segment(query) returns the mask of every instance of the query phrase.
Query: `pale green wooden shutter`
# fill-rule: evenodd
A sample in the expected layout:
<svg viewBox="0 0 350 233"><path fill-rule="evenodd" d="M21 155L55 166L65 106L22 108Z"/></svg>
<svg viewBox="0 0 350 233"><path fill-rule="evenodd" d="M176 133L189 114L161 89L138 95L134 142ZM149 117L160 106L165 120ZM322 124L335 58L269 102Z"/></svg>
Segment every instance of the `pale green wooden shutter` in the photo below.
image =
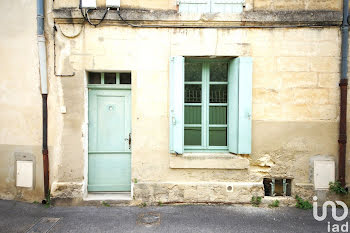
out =
<svg viewBox="0 0 350 233"><path fill-rule="evenodd" d="M241 13L243 10L243 5L245 1L246 0L178 0L177 3L179 6L179 12L182 13L184 12L189 13Z"/></svg>
<svg viewBox="0 0 350 233"><path fill-rule="evenodd" d="M249 57L239 57L230 62L229 67L229 83L228 87L229 97L229 144L229 151L233 153L240 154L251 154L251 123L252 101L252 59Z"/></svg>
<svg viewBox="0 0 350 233"><path fill-rule="evenodd" d="M182 0L178 1L179 8L179 12L181 13L185 12L192 13L205 13L210 12L210 0Z"/></svg>
<svg viewBox="0 0 350 233"><path fill-rule="evenodd" d="M169 79L170 83L170 112L169 116L170 122L170 133L169 138L170 136L169 143L170 153L183 154L184 146L184 57L180 56L170 57L170 69L169 73L170 75Z"/></svg>
<svg viewBox="0 0 350 233"><path fill-rule="evenodd" d="M220 12L225 13L241 13L243 10L243 5L245 1L246 0L211 0L211 13L216 13Z"/></svg>

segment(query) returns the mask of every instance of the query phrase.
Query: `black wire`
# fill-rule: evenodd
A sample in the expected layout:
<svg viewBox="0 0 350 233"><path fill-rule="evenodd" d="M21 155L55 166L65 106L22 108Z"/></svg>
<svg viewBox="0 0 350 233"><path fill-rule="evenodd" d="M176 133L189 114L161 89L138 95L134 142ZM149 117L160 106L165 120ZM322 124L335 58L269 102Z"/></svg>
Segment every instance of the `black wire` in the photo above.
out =
<svg viewBox="0 0 350 233"><path fill-rule="evenodd" d="M56 71L56 38L55 40L56 36L57 28L55 24L54 23L53 30L54 28L53 35L53 48L54 56L53 54L54 60L54 74L55 76L64 77L70 77L75 76L75 72L74 72L71 74L57 74Z"/></svg>
<svg viewBox="0 0 350 233"><path fill-rule="evenodd" d="M81 13L85 21L86 20L87 22L87 19L84 13L82 8L80 8Z"/></svg>
<svg viewBox="0 0 350 233"><path fill-rule="evenodd" d="M85 20L91 25L95 27L96 27L102 23L102 22L105 18L110 9L111 8L107 8L102 18L97 24L93 24L90 20L88 16L88 12L93 9L88 9L86 13L84 14L82 7L81 9L81 13L84 19Z"/></svg>
<svg viewBox="0 0 350 233"><path fill-rule="evenodd" d="M120 19L126 24L132 27L146 27L150 25L135 25L128 22L124 20L120 14L120 11L118 7L117 12L117 13Z"/></svg>

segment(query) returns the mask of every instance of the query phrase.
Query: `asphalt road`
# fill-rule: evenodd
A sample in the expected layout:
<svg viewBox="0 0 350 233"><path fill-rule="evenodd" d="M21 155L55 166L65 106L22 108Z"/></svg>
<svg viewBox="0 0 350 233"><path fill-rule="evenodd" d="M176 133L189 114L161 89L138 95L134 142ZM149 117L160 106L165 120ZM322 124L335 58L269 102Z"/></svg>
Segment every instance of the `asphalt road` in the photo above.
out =
<svg viewBox="0 0 350 233"><path fill-rule="evenodd" d="M103 206L57 207L46 208L40 204L34 204L11 201L0 200L0 232L91 232L95 233L100 232L193 232L237 232L241 233L250 232L268 233L277 232L289 233L310 232L318 233L327 232L328 220L332 224L337 222L331 219L331 212L329 208L327 219L321 222L314 220L312 210L300 210L293 207L265 208L234 206L211 206L197 205L175 206L133 207L107 207ZM338 223L343 224L350 220L350 218ZM339 210L338 216L342 215L342 210Z"/></svg>

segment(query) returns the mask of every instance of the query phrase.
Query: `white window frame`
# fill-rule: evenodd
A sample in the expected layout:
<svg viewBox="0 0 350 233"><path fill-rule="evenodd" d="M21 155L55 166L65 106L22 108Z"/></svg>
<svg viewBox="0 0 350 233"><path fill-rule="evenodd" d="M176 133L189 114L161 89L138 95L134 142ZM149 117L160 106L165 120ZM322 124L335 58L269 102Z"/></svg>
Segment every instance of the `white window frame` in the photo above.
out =
<svg viewBox="0 0 350 233"><path fill-rule="evenodd" d="M201 75L202 77L201 81L196 82L194 81L184 81L184 91L185 89L185 85L196 85L201 84L201 103L186 103L184 98L184 112L185 110L185 106L201 106L201 145L184 145L184 150L187 152L194 152L201 151L199 152L220 151L228 151L229 140L228 135L229 137L229 103L214 103L210 103L210 85L213 84L222 85L226 85L228 93L228 80L225 82L218 82L210 81L210 64L216 62L227 62L229 65L229 59L206 59L188 59L184 62L194 63L198 63L202 64L202 71ZM226 106L227 108L226 113L227 111L226 117L227 121L226 124L221 125L215 124L210 125L209 118L209 112L210 106ZM227 129L226 138L226 146L210 146L209 143L210 137L209 139L210 134L209 127L224 127ZM193 125L184 123L184 129L187 127L198 127L199 124ZM227 92L227 101L229 95ZM228 75L227 73L227 78L229 78Z"/></svg>

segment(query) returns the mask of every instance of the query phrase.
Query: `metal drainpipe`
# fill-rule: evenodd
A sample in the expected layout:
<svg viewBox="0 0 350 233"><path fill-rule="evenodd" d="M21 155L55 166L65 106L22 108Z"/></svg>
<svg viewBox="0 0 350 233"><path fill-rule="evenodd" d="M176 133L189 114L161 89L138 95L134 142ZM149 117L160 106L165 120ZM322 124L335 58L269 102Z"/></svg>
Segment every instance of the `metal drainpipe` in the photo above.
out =
<svg viewBox="0 0 350 233"><path fill-rule="evenodd" d="M37 0L37 37L38 41L39 63L40 71L41 85L42 103L43 125L43 133L42 150L43 158L44 180L44 186L45 198L48 198L49 192L49 162L48 157L47 134L47 97L48 93L47 88L47 76L46 53L46 47L44 33L44 0Z"/></svg>
<svg viewBox="0 0 350 233"><path fill-rule="evenodd" d="M342 36L341 53L341 74L339 86L340 86L340 114L339 137L339 141L338 139L339 147L339 159L338 163L339 177L339 181L344 188L346 184L345 176L346 172L346 152L347 134L346 130L347 108L347 92L348 82L347 75L348 69L347 65L348 61L348 40L349 34L348 36L349 30L348 18L349 8L349 0L343 0L343 21L341 27Z"/></svg>

